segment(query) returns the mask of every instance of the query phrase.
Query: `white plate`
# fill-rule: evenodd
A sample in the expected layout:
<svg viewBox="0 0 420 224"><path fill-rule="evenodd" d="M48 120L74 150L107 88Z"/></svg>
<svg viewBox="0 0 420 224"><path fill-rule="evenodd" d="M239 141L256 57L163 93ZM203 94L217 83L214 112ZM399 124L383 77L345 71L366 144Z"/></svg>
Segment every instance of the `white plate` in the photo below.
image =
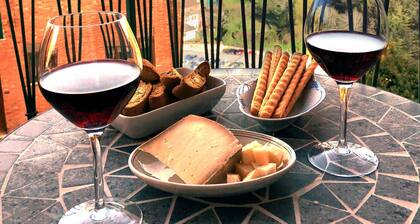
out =
<svg viewBox="0 0 420 224"><path fill-rule="evenodd" d="M272 174L249 181L236 183L210 184L205 184L201 185L195 184L188 184L166 181L158 179L152 176L143 169L144 155L145 153L141 150L141 146L132 152L129 159L129 166L134 175L135 175L147 184L158 189L175 194L188 196L205 197L216 197L233 195L253 191L266 186L276 181L289 171L288 170L295 164L296 156L294 150L286 143L274 137L260 133L243 130L232 129L231 131L243 146L255 140L259 141L262 144L268 143L276 146L280 146L285 148L289 154L290 160L286 167L283 168Z"/></svg>
<svg viewBox="0 0 420 224"><path fill-rule="evenodd" d="M189 114L201 115L210 110L218 103L224 94L226 89L226 83L224 80L214 77L210 75L206 83L206 90L196 95L173 103L137 116L127 116L120 114L111 125L123 133L132 138L141 138L163 130ZM193 70L182 68L177 70L182 75L186 75Z"/></svg>

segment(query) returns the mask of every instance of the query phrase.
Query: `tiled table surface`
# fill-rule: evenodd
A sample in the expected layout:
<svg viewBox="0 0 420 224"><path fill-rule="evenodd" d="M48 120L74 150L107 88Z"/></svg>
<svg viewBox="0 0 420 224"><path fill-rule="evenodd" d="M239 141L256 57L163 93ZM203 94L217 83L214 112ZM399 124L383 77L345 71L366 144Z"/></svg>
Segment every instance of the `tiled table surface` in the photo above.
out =
<svg viewBox="0 0 420 224"><path fill-rule="evenodd" d="M349 120L350 140L370 147L381 160L377 172L365 177L347 179L330 176L315 169L308 163L306 153L316 142L337 138L338 128L338 101L335 83L326 77L316 77L327 91L327 96L324 102L308 115L301 118L286 130L276 133L267 133L277 136L288 143L296 150L298 161L292 170L279 181L267 188L238 196L222 198L196 198L180 197L166 193L145 185L132 174L127 165L128 156L138 145L148 139L131 139L112 128L108 128L102 139L105 170L106 194L130 200L143 209L146 223L182 222L191 223L238 223L242 222L263 223L324 223L328 222L349 223L371 222L380 223L420 223L419 196L420 142L420 105L395 95L374 88L356 84L352 93ZM0 143L1 220L5 223L55 223L67 209L79 203L93 198L92 165L92 158L86 134L68 122L55 111L51 110L33 119L15 131ZM241 115L234 95L237 87L240 83L256 76L256 70L231 69L233 70L214 70L213 75L224 78L227 82L226 94L217 106L205 116L214 119L229 128L240 128L263 132L255 122Z"/></svg>

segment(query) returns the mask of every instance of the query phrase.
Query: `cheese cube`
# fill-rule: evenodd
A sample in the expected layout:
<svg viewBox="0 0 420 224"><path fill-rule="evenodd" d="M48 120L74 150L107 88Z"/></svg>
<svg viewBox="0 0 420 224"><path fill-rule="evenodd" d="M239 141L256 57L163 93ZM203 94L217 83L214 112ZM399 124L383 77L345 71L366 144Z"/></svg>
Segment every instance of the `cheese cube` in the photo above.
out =
<svg viewBox="0 0 420 224"><path fill-rule="evenodd" d="M269 145L265 145L261 147L257 147L252 150L253 152L254 158L256 163L261 166L264 165L268 164L270 161L268 150Z"/></svg>
<svg viewBox="0 0 420 224"><path fill-rule="evenodd" d="M252 142L244 146L242 149L241 155L241 159L244 164L250 164L256 160L254 160L253 149L257 147L261 147L262 146L259 142L255 141Z"/></svg>
<svg viewBox="0 0 420 224"><path fill-rule="evenodd" d="M255 171L257 170L255 170L251 171L244 179L243 177L243 181L247 181L258 178L260 174L257 172Z"/></svg>
<svg viewBox="0 0 420 224"><path fill-rule="evenodd" d="M239 175L237 174L227 174L227 183L231 183L240 182L241 180Z"/></svg>
<svg viewBox="0 0 420 224"><path fill-rule="evenodd" d="M275 163L277 166L278 168L283 162L284 152L277 147L272 145L268 147L270 149L268 150L270 163Z"/></svg>
<svg viewBox="0 0 420 224"><path fill-rule="evenodd" d="M250 172L254 170L253 166L252 166L248 164L235 164L235 168L236 172L241 178L245 178Z"/></svg>
<svg viewBox="0 0 420 224"><path fill-rule="evenodd" d="M268 163L267 165L261 166L257 168L256 167L256 172L258 172L263 176L265 176L276 172L276 166L278 166L274 163Z"/></svg>

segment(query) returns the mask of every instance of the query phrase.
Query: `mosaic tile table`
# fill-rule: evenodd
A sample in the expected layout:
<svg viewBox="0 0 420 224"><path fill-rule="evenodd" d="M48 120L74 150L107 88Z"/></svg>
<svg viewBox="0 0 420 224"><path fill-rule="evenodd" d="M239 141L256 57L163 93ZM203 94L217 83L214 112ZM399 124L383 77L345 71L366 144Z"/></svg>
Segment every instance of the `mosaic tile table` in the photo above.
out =
<svg viewBox="0 0 420 224"><path fill-rule="evenodd" d="M302 117L286 130L276 133L269 133L282 139L288 143L296 150L298 161L292 170L279 181L267 188L241 195L223 198L196 198L180 197L166 193L145 185L132 174L127 166L128 156L138 145L148 139L131 139L112 128L108 128L102 139L104 155L106 191L107 195L128 199L143 210L145 223L238 223L242 222L261 223L325 223L329 222L346 223L363 223L368 221L378 223L420 223L419 196L420 142L420 105L395 95L367 86L356 84L352 93L349 120L350 140L367 146L375 152L381 161L377 172L365 177L346 179L330 176L315 169L308 163L306 153L316 142L337 138L338 128L338 101L335 83L327 77L317 77L328 93L324 102L307 116ZM92 167L92 158L86 134L68 122L53 109L30 121L12 133L0 143L1 219L4 223L56 223L67 209L79 203L93 198ZM256 76L256 70L214 70L213 75L224 78L227 82L226 94L217 106L205 116L214 119L229 128L240 128L263 132L255 122L241 115L234 95L237 87L240 83Z"/></svg>

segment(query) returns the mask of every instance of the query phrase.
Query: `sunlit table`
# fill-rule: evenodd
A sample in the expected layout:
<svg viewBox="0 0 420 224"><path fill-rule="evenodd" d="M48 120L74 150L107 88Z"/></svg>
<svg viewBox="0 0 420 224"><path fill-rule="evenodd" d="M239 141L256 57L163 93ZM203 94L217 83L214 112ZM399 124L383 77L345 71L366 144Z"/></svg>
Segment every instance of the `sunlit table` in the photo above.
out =
<svg viewBox="0 0 420 224"><path fill-rule="evenodd" d="M105 170L106 194L132 201L131 209L137 206L142 208L146 223L182 222L193 223L238 223L242 222L265 223L275 222L300 223L323 223L337 221L341 223L358 223L366 221L378 223L420 223L419 198L420 136L420 105L401 97L367 86L356 84L352 93L349 120L349 140L366 145L376 153L381 162L376 172L366 177L346 179L334 177L320 172L311 166L307 160L307 151L319 141L337 138L338 128L338 101L335 83L327 77L316 76L327 91L327 96L323 103L308 115L302 117L286 130L276 133L266 133L278 137L290 144L296 151L298 161L292 170L279 181L267 188L238 196L221 198L190 198L180 197L149 187L133 176L127 165L129 154L141 143L148 139L131 139L112 128L108 128L102 139ZM1 217L4 223L55 223L68 208L94 197L92 178L92 158L86 134L68 122L53 109L29 121L0 142ZM257 77L257 71L250 69L221 69L213 71L213 75L227 80L227 89L225 95L213 111L203 115L219 122L229 128L241 128L254 131L264 132L255 121L248 119L240 113L235 96L236 87L244 81Z"/></svg>

